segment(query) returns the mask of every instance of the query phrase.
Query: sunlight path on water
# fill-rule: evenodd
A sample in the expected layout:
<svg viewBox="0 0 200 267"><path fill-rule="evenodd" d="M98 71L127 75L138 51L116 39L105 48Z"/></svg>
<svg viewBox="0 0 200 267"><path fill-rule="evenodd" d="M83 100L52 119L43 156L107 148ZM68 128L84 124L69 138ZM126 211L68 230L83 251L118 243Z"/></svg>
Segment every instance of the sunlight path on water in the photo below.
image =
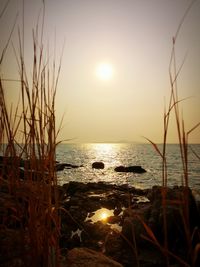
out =
<svg viewBox="0 0 200 267"><path fill-rule="evenodd" d="M139 188L150 188L154 185L161 185L162 169L161 159L150 144L141 144L113 143L109 144L103 143L91 143L86 144L62 144L58 146L56 159L60 162L83 166L79 168L65 169L62 171L57 173L59 185L71 181L75 181L87 183L88 182L106 182L120 185L126 183ZM179 185L182 178L182 163L180 157L180 152L179 145L175 144L170 144L167 146L168 168L168 181L170 186ZM189 182L191 187L196 189L200 189L199 174L199 161L192 152L189 148L188 155ZM144 168L147 172L142 174L128 173L118 173L114 171L115 167L120 165L127 166L139 165ZM104 169L93 169L91 164L97 161L104 163ZM193 150L195 150L197 154L200 154L200 145L192 145ZM161 150L163 145L158 145Z"/></svg>

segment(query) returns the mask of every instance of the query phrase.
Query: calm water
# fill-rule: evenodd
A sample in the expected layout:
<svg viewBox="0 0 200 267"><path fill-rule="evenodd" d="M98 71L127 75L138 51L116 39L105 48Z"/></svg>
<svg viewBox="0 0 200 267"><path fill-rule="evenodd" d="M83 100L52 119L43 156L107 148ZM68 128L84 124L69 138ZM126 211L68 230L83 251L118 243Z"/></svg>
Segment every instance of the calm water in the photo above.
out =
<svg viewBox="0 0 200 267"><path fill-rule="evenodd" d="M76 165L82 165L84 166L77 169L65 169L58 173L58 180L61 185L69 181L93 182L104 181L111 183L120 184L128 183L136 187L143 188L149 188L155 185L161 185L162 181L162 167L161 158L150 144L60 144L57 149L57 161L64 163L68 163ZM167 146L168 170L168 183L170 186L175 185L181 185L182 175L182 166L180 158L180 154L179 145L171 144ZM190 148L188 152L189 180L189 185L195 189L200 189L200 161L194 154ZM143 174L123 173L116 173L113 168L120 165L124 165L128 166L133 165L141 165L147 172ZM103 161L106 167L102 170L92 169L92 163L95 161ZM200 144L198 145L191 145L192 149L200 156Z"/></svg>

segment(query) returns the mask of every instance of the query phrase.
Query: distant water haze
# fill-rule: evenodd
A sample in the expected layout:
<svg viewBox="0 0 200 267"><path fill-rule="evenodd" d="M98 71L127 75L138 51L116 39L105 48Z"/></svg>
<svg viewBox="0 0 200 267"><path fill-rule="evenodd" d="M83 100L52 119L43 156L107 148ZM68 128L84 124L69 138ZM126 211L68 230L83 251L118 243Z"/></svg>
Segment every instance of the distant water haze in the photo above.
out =
<svg viewBox="0 0 200 267"><path fill-rule="evenodd" d="M71 139L76 143L89 142L146 142L143 135L158 143L162 142L163 134L163 118L164 108L168 106L170 92L169 73L169 66L172 44L172 38L190 1L184 0L146 1L122 0L91 0L61 1L47 0L45 4L45 10L43 40L43 47L45 55L49 50L49 55L45 58L50 61L55 57L57 68L64 44L64 50L56 100L56 118L58 127L64 113L64 118L59 140ZM187 54L185 61L178 80L179 98L187 100L180 102L180 112L184 117L186 132L199 122L200 106L200 36L199 32L200 18L200 1L195 1L183 24L176 43L177 70ZM9 37L16 15L18 14L16 25L0 71L5 79L18 79L18 68L12 44L17 52L19 48L18 41L18 27L22 29L22 1L14 0L9 2L7 9L1 20L0 37L0 51L2 51ZM32 31L38 20L40 26L42 22L42 0L24 1L24 57L27 68L27 75L31 77L32 73L33 52ZM4 82L6 97L8 105L16 105L19 95L19 83L13 82ZM177 132L174 117L171 118L168 142L177 143ZM190 143L199 143L200 129L198 128L189 137ZM7 0L1 0L0 5L1 11Z"/></svg>

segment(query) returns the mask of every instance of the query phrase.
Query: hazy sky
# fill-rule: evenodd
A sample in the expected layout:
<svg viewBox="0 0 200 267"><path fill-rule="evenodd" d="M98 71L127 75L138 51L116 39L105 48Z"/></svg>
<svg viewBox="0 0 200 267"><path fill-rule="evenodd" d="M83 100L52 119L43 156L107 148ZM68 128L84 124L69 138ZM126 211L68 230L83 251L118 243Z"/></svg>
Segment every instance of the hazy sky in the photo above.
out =
<svg viewBox="0 0 200 267"><path fill-rule="evenodd" d="M191 1L185 0L46 0L44 42L51 44L50 49L56 44L56 57L58 61L64 42L65 44L57 96L56 114L58 123L65 113L60 139L74 138L73 142L106 142L129 141L144 142L142 135L156 142L162 142L163 115L165 102L169 100L170 88L168 69L172 44L172 38L187 7ZM181 103L181 110L184 116L185 124L188 130L200 121L200 1L196 1L185 20L176 44L177 56L177 64L180 65L187 51L187 57L178 82L180 98L192 97ZM17 25L11 41L17 46L17 26L21 27L22 15L22 0L11 0L6 11L0 22L0 49L4 46L8 36L18 12ZM25 0L25 54L27 63L31 62L32 48L32 30L35 26L42 7L42 0ZM17 71L14 55L11 47L9 47L3 66L4 78L17 78ZM8 101L16 101L16 86L6 84ZM168 142L177 142L176 131L172 120ZM190 135L190 142L199 143L200 139L200 128ZM95 71L100 63L108 63L111 70L103 69L103 74ZM0 5L0 11L7 1L1 0Z"/></svg>

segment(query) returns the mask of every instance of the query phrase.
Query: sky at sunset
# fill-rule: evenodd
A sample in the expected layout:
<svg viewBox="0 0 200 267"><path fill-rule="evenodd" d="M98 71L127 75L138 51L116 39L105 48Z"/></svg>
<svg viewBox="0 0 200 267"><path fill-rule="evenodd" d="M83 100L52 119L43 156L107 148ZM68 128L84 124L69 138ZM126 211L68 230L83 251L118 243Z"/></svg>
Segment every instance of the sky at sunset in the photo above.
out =
<svg viewBox="0 0 200 267"><path fill-rule="evenodd" d="M59 123L64 113L64 118L59 139L63 140L70 139L74 142L145 142L144 136L155 142L162 142L164 104L168 102L170 93L169 70L169 64L172 45L172 38L186 9L191 1L185 0L49 0L45 0L44 45L49 47L54 57L54 49L58 64L64 45L61 70L56 101L56 118ZM179 66L187 53L186 59L178 81L179 95L180 99L188 98L181 103L180 109L184 117L186 129L189 130L200 121L200 1L196 1L187 16L179 34L176 45L177 65ZM29 1L24 0L25 60L27 64L27 73L31 73L31 65L33 52L32 37L32 30L35 26L42 9L42 0ZM0 21L0 52L4 46L8 38L17 15L17 20L12 39L13 46L18 47L17 29L22 27L22 0L11 0L8 5L4 15ZM18 79L18 70L12 46L9 45L1 70L4 78ZM18 97L17 84L6 82L6 95L8 103L15 102ZM172 119L168 142L177 142L176 128ZM200 143L200 127L190 135L190 143ZM8 0L0 0L0 11L1 11Z"/></svg>

